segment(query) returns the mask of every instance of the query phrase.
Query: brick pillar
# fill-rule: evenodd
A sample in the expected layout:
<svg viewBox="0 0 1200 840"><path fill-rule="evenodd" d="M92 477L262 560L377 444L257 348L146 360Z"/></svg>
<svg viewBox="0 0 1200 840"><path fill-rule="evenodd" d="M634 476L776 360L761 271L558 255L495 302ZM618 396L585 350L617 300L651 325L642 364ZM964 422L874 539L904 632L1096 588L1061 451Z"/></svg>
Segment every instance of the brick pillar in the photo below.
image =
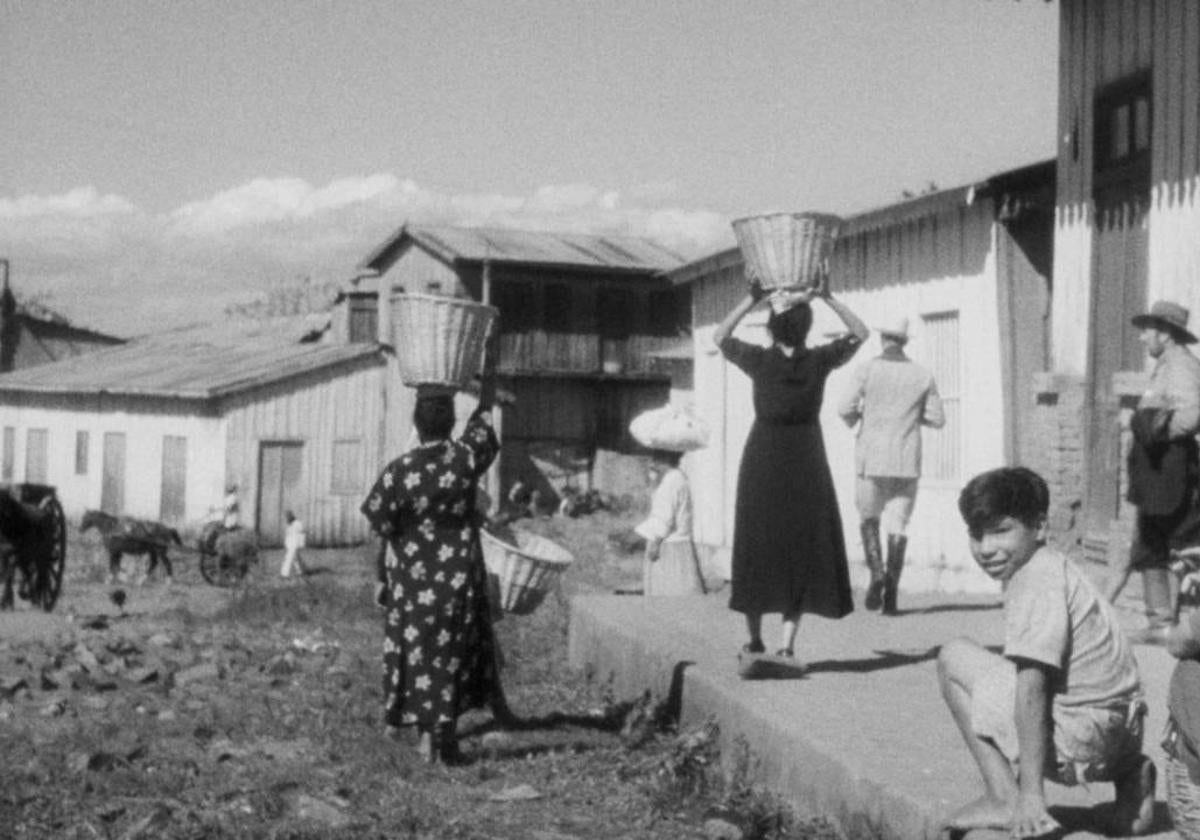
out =
<svg viewBox="0 0 1200 840"><path fill-rule="evenodd" d="M1047 482L1050 492L1049 526L1051 543L1065 550L1077 547L1083 537L1081 518L1085 476L1084 436L1086 384L1082 377L1043 371L1034 376L1035 404L1033 430L1036 442L1032 448L1033 460L1028 466L1040 473Z"/></svg>

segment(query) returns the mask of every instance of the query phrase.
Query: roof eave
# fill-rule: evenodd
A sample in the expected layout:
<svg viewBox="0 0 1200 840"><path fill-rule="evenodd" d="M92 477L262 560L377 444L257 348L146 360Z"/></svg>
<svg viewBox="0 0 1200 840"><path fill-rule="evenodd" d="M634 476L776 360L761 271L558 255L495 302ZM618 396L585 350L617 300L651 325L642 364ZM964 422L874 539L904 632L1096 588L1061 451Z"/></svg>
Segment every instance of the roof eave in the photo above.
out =
<svg viewBox="0 0 1200 840"><path fill-rule="evenodd" d="M408 237L408 224L406 220L393 233L363 259L356 267L360 272L371 271L380 274L385 273L397 259L396 253L400 248L404 239Z"/></svg>

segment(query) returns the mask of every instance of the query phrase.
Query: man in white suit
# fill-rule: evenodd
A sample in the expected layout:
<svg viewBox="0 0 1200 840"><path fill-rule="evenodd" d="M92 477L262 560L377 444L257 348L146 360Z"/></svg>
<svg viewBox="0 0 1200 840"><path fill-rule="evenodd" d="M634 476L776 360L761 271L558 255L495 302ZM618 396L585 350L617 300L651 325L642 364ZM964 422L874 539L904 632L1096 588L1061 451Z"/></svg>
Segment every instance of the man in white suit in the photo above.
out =
<svg viewBox="0 0 1200 840"><path fill-rule="evenodd" d="M882 353L857 368L852 386L838 406L838 413L850 427L858 426L856 450L856 500L865 555L871 577L865 601L867 610L881 609L884 615L897 615L897 593L907 545L906 529L915 503L921 464L921 425L940 429L945 423L944 409L932 373L907 357L908 319L903 317L876 328L881 337ZM880 534L881 520L887 532L887 554L885 571Z"/></svg>

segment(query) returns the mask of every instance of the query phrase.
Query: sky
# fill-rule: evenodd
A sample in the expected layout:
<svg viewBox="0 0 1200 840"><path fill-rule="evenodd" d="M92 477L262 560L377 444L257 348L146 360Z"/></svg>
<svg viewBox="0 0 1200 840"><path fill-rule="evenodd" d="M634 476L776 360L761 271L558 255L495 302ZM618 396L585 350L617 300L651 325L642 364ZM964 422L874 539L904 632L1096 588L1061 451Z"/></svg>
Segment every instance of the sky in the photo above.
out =
<svg viewBox="0 0 1200 840"><path fill-rule="evenodd" d="M343 0L171 0L0 0L0 258L8 258L14 291L47 303L79 325L125 336L220 319L227 308L304 277L319 283L349 280L360 261L404 222L647 236L693 259L733 245L730 220L763 212L817 210L848 215L899 201L903 191L953 187L1054 156L1059 5L1032 0Z"/></svg>

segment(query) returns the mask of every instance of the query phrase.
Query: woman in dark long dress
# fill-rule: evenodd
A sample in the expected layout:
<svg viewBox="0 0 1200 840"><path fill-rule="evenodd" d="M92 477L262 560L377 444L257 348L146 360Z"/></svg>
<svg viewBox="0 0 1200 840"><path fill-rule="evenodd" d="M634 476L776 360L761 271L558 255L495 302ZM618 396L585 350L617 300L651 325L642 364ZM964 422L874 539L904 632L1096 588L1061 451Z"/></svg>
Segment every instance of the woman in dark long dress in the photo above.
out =
<svg viewBox="0 0 1200 840"><path fill-rule="evenodd" d="M768 298L773 310L767 323L773 346L761 347L734 338L732 333L742 318L767 296L753 283L750 294L735 306L716 329L713 339L725 357L752 378L755 419L745 444L737 483L730 608L745 614L750 641L742 650L749 654L765 653L761 632L763 614L780 613L783 619L779 656L791 657L802 613L838 619L853 610L840 514L818 419L828 373L849 360L870 332L863 322L824 288L799 292L776 291ZM829 343L810 348L805 343L812 321L812 298L821 299L842 321L850 333Z"/></svg>
<svg viewBox="0 0 1200 840"><path fill-rule="evenodd" d="M468 709L491 706L497 717L508 716L499 679L485 568L482 557L476 501L477 483L499 452L499 442L492 427L491 412L495 389L493 367L487 364L479 404L457 441L450 438L455 422L453 396L447 393L419 393L413 419L421 444L386 466L360 509L390 548L380 566L376 600L386 612L384 654L385 722L391 732L408 725L418 726L420 752L427 761L452 760L457 754L455 729L458 716Z"/></svg>

